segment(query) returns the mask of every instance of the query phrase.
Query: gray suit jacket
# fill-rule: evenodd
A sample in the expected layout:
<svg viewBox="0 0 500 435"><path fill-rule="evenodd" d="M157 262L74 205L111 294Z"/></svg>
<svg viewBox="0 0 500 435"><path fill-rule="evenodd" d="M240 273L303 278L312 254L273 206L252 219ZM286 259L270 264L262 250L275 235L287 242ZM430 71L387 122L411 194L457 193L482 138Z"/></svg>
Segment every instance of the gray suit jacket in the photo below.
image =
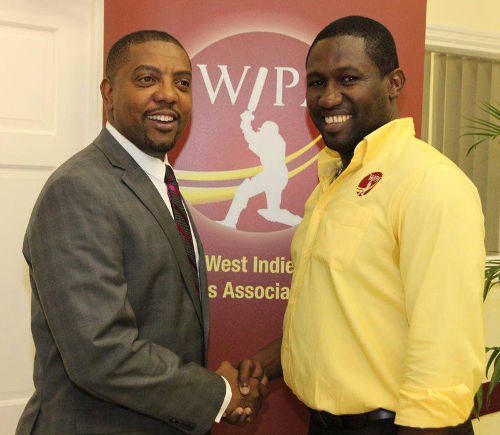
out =
<svg viewBox="0 0 500 435"><path fill-rule="evenodd" d="M23 252L29 266L32 294L32 329L36 350L34 369L35 392L22 415L16 433L50 435L119 433L150 434L204 433L209 430L224 398L226 386L221 378L203 367L206 363L208 328L208 300L204 258L199 237L195 233L200 252L200 281L201 301L195 289L196 276L189 264L183 244L169 211L147 175L104 128L96 140L57 169L48 180L35 205L25 236Z"/></svg>

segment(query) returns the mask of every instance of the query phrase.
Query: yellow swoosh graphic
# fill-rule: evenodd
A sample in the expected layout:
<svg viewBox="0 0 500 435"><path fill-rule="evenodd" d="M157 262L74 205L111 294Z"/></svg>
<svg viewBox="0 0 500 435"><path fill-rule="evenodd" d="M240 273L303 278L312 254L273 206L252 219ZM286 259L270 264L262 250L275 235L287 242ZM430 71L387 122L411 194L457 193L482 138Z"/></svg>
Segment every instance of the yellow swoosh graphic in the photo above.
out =
<svg viewBox="0 0 500 435"><path fill-rule="evenodd" d="M233 180L245 178L253 176L260 172L262 170L262 166L257 166L244 169L221 171L195 171L177 170L175 171L177 179L181 180L198 181L214 181ZM286 157L285 162L288 163L294 160L306 152L316 144L321 138L321 134L307 145Z"/></svg>
<svg viewBox="0 0 500 435"><path fill-rule="evenodd" d="M238 186L230 186L232 187L210 188L186 187L180 187L183 197L191 204L195 205L200 204L213 203L220 202L232 199Z"/></svg>
<svg viewBox="0 0 500 435"><path fill-rule="evenodd" d="M290 154L285 160L285 163L288 163L294 160L303 154L311 148L315 144L321 139L321 135L318 135L315 139L301 149L300 149L294 153Z"/></svg>
<svg viewBox="0 0 500 435"><path fill-rule="evenodd" d="M180 187L183 196L192 205L220 202L232 199L238 186L237 186L219 187L188 187L184 186ZM176 170L177 179L193 181L212 181L235 180L254 176L262 170L262 165L239 170L217 171L192 171ZM288 163L296 159L307 151L321 139L321 134L307 145L286 157L285 162ZM312 164L319 158L317 154L306 162L288 173L288 179L292 178L304 170Z"/></svg>

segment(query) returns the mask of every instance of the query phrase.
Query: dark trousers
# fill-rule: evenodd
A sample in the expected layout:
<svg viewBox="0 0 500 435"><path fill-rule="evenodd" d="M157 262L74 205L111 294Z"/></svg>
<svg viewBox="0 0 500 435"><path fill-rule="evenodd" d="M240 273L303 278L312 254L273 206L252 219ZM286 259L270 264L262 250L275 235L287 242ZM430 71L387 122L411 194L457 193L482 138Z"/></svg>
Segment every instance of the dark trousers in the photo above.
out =
<svg viewBox="0 0 500 435"><path fill-rule="evenodd" d="M389 420L369 421L364 427L355 429L348 429L336 427L325 428L316 424L311 419L310 422L308 435L397 435L398 426L394 424L394 420ZM462 424L449 429L446 433L446 435L474 435L472 424L470 419Z"/></svg>

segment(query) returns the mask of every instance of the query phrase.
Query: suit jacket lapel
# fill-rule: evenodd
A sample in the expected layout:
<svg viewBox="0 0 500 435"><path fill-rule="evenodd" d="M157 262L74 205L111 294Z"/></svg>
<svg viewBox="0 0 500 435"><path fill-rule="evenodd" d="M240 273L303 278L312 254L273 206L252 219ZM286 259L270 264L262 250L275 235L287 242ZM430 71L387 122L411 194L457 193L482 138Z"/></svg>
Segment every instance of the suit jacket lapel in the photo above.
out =
<svg viewBox="0 0 500 435"><path fill-rule="evenodd" d="M176 227L172 217L158 192L147 175L135 161L105 128L104 128L96 139L94 143L107 157L111 164L124 170L122 180L152 214L160 226L168 239L178 261L183 278L185 282L185 286L191 298L201 325L205 331L206 326L203 317L200 299L195 288L195 282L198 278L195 275L193 269L189 264L187 255L180 235Z"/></svg>

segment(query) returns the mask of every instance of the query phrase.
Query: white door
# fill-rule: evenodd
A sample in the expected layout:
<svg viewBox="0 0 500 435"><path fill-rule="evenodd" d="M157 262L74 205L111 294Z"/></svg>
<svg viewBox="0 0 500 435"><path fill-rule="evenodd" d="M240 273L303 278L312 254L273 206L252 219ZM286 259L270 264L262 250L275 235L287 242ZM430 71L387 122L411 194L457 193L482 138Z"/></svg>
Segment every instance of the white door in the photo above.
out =
<svg viewBox="0 0 500 435"><path fill-rule="evenodd" d="M35 200L44 182L55 167L91 141L100 128L102 116L98 85L102 69L102 40L103 0L0 0L0 201L1 207L0 246L0 431L2 435L13 435L20 414L33 390L32 369L34 351L30 331L30 290L27 270L21 251L23 235Z"/></svg>

